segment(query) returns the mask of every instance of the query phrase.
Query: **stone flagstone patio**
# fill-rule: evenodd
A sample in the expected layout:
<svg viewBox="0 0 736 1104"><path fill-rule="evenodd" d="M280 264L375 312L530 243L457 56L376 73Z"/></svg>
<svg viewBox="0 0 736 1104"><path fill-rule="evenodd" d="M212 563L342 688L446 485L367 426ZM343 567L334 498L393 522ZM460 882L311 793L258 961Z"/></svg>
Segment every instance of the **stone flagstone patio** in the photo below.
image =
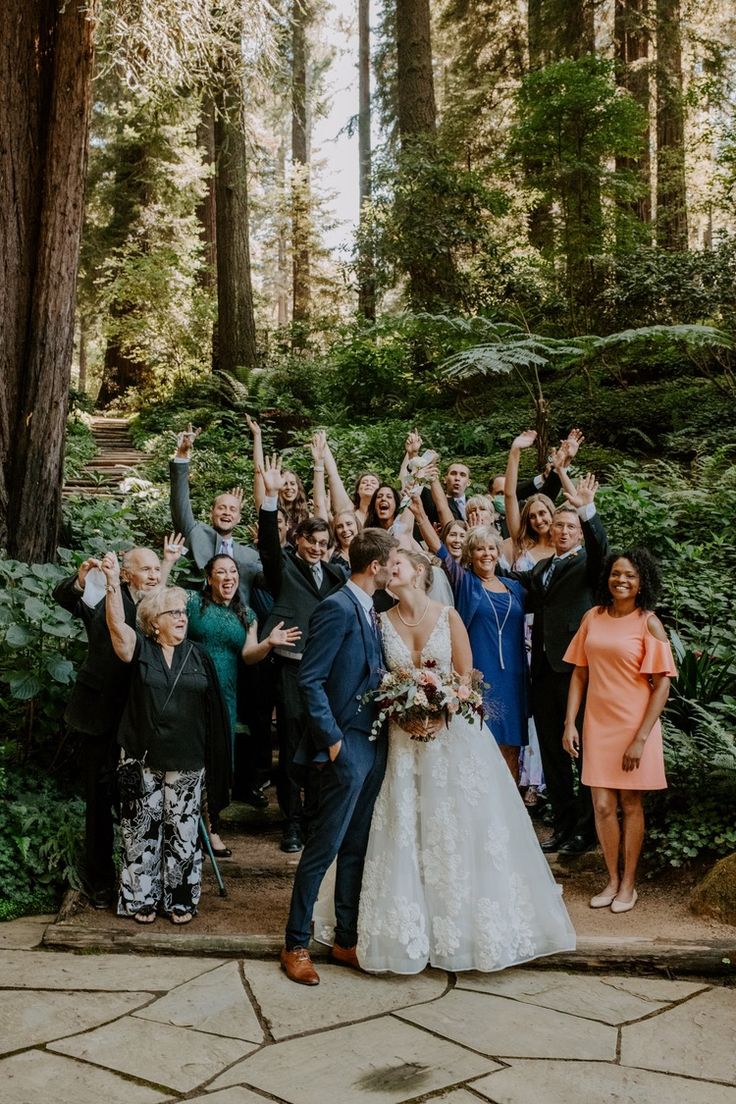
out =
<svg viewBox="0 0 736 1104"><path fill-rule="evenodd" d="M595 975L528 967L491 974L450 975L430 969L415 978L371 977L320 963L321 985L313 989L290 984L273 960L226 960L197 956L83 955L37 950L49 917L0 925L0 1097L2 1104L161 1104L182 1100L203 1104L404 1104L412 1101L475 1104L736 1104L736 989L709 981Z"/></svg>

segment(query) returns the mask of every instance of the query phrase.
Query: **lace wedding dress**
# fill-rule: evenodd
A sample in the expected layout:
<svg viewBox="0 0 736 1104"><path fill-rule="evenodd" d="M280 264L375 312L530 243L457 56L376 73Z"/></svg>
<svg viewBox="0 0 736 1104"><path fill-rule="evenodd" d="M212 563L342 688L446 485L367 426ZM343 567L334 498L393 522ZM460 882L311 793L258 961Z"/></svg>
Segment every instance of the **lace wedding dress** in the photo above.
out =
<svg viewBox="0 0 736 1104"><path fill-rule="evenodd" d="M470 970L492 971L575 947L575 933L516 787L489 728L456 717L429 743L418 742L397 726L390 726L387 772L374 811L366 857L360 902L357 954L362 967L370 972L418 973L428 964L451 971ZM432 659L443 672L451 669L451 643L448 609L444 608L426 644L421 660ZM408 649L384 613L382 620L385 651L389 668L414 665ZM315 914L315 937L331 943L330 917L324 912L329 900L324 893Z"/></svg>

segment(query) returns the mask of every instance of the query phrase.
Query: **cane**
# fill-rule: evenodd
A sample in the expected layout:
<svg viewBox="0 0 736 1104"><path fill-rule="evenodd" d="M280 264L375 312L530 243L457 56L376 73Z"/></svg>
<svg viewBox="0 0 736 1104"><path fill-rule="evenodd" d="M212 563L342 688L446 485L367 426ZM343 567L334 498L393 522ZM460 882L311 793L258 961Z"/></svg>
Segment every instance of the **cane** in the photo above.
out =
<svg viewBox="0 0 736 1104"><path fill-rule="evenodd" d="M199 832L210 860L218 886L220 898L227 896L227 892L222 877L220 873L218 864L214 855L208 831L202 816L199 816Z"/></svg>

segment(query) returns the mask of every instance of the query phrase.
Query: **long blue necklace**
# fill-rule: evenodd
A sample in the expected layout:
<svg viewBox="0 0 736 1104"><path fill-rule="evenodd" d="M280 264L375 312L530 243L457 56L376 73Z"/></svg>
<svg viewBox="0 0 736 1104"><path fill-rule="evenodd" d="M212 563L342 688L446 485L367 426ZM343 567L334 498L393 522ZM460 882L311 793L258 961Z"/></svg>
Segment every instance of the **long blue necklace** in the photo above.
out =
<svg viewBox="0 0 736 1104"><path fill-rule="evenodd" d="M503 632L511 611L512 601L511 591L505 587L508 598L508 605L502 622L499 622L498 614L488 592L487 588L483 586L483 590L492 611L496 625L497 633L499 663L501 670L505 670L503 650Z"/></svg>

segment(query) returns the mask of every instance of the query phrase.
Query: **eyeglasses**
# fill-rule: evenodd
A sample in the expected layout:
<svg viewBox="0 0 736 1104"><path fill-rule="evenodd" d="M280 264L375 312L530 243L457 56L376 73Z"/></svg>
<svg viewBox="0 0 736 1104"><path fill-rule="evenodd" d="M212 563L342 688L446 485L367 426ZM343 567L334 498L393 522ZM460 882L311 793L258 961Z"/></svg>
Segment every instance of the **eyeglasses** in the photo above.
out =
<svg viewBox="0 0 736 1104"><path fill-rule="evenodd" d="M304 540L310 547L314 547L320 550L326 550L329 546L329 540L319 540L313 537L305 536Z"/></svg>
<svg viewBox="0 0 736 1104"><path fill-rule="evenodd" d="M188 614L186 609L173 609L161 611L160 616L167 615L165 616L182 617L188 618Z"/></svg>

